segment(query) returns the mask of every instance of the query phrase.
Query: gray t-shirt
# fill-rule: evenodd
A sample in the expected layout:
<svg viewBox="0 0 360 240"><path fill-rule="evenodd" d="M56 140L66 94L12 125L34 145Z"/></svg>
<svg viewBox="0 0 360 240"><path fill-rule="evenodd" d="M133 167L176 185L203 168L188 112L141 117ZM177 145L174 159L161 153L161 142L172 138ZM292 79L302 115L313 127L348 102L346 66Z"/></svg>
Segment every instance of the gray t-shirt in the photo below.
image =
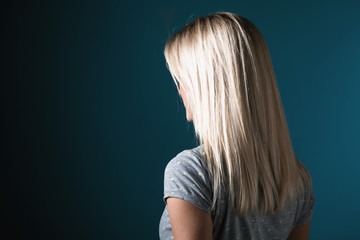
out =
<svg viewBox="0 0 360 240"><path fill-rule="evenodd" d="M185 150L176 155L166 166L164 174L164 191L163 202L168 197L174 197L186 200L206 212L211 216L213 224L213 239L219 240L236 239L286 239L289 235L295 226L302 225L311 220L315 201L312 186L308 186L303 197L299 197L296 201L284 208L280 214L271 216L249 215L245 217L238 216L229 210L226 205L226 196L224 192L221 193L220 198L216 206L216 212L211 211L212 193L212 182L209 177L210 175L201 159L201 154L203 154L203 145L191 149ZM173 239L167 204L161 217L159 225L159 234L160 240L171 240Z"/></svg>

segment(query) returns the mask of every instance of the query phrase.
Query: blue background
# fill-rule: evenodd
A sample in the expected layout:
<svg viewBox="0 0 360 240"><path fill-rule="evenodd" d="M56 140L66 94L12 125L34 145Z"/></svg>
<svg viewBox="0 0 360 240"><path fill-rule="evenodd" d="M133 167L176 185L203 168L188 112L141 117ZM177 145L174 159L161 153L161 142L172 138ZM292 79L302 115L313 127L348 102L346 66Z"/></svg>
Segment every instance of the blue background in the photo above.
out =
<svg viewBox="0 0 360 240"><path fill-rule="evenodd" d="M312 174L316 202L310 232L310 239L353 239L358 235L358 223L360 195L359 189L360 119L360 70L359 66L360 48L360 4L355 1L253 1L74 1L12 2L2 8L2 60L1 94L2 158L2 201L1 212L4 222L2 234L10 233L13 239L143 239L158 239L158 226L163 209L163 175L166 164L180 151L197 146L192 123L186 122L185 111L170 74L166 68L163 47L169 35L183 27L188 20L217 11L234 12L251 20L262 32L270 51L291 135L295 153Z"/></svg>

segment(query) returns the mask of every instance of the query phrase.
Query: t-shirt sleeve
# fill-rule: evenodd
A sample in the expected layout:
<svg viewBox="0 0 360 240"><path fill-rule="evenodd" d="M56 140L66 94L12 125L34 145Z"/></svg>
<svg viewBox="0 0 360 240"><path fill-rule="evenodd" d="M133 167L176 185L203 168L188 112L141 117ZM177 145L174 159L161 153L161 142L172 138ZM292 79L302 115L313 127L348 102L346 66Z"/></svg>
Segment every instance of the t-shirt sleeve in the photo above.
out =
<svg viewBox="0 0 360 240"><path fill-rule="evenodd" d="M189 202L211 215L212 189L208 175L204 168L200 158L193 152L189 150L184 150L184 151L175 156L166 166L164 174L164 194L163 199L166 204L166 198L171 197L179 198Z"/></svg>
<svg viewBox="0 0 360 240"><path fill-rule="evenodd" d="M306 224L307 223L311 220L313 214L313 210L315 201L313 190L313 188L310 184L310 186L307 186L303 199L300 199L301 202L302 200L302 208L298 219L295 225L297 226Z"/></svg>

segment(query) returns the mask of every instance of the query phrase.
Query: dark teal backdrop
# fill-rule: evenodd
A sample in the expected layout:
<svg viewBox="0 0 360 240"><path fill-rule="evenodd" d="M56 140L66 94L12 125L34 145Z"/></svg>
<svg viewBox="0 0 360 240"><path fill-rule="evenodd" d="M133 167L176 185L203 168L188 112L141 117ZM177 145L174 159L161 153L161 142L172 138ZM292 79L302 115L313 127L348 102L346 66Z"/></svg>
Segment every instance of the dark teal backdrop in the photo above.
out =
<svg viewBox="0 0 360 240"><path fill-rule="evenodd" d="M179 152L196 146L192 123L186 122L184 107L165 64L162 47L170 34L184 26L188 19L218 11L231 11L248 18L257 25L268 43L296 155L305 165L312 175L316 202L311 227L310 239L354 239L358 235L360 157L360 101L359 90L360 70L359 66L360 52L360 4L355 1L243 1L73 1L13 2L2 6L2 36L1 119L2 135L1 179L2 192L1 217L3 221L1 234L11 234L5 239L158 239L158 226L163 209L163 173L167 162Z"/></svg>

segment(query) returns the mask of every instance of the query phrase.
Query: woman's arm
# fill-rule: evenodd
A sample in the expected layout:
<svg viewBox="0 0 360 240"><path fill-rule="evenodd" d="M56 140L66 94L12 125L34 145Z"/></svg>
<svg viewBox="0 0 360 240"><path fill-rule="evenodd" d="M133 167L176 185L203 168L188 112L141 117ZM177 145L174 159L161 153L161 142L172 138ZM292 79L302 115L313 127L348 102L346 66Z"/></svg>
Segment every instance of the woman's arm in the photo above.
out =
<svg viewBox="0 0 360 240"><path fill-rule="evenodd" d="M210 215L201 209L190 203L182 199L173 197L170 197L166 199L172 230L174 240L212 240L212 220Z"/></svg>
<svg viewBox="0 0 360 240"><path fill-rule="evenodd" d="M300 226L296 226L292 231L288 238L288 240L307 240L309 239L310 227L311 221L309 221L309 222L305 224Z"/></svg>

